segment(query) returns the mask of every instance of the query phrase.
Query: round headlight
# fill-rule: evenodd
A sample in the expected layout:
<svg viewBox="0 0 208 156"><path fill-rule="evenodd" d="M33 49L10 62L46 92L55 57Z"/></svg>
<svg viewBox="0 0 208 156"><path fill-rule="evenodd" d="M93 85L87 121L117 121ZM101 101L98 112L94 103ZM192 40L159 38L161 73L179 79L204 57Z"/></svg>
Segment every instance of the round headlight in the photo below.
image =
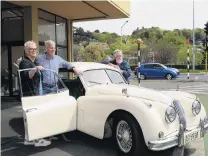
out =
<svg viewBox="0 0 208 156"><path fill-rule="evenodd" d="M176 112L174 108L175 107L169 106L166 111L165 114L165 118L167 123L172 123L176 118Z"/></svg>
<svg viewBox="0 0 208 156"><path fill-rule="evenodd" d="M195 100L192 105L192 112L194 115L198 115L200 113L201 109L201 103L197 100Z"/></svg>

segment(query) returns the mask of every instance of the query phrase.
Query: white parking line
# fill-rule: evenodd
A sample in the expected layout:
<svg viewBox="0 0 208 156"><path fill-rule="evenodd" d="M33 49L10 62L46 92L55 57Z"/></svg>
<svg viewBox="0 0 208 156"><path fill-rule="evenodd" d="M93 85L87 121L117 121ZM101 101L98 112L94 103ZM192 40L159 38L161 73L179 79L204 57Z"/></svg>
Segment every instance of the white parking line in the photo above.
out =
<svg viewBox="0 0 208 156"><path fill-rule="evenodd" d="M191 90L184 89L180 89L179 87L178 91L188 91L186 92L191 91L199 91L204 92L204 89L189 89ZM168 89L172 91L178 90L176 89Z"/></svg>
<svg viewBox="0 0 208 156"><path fill-rule="evenodd" d="M206 84L203 84L199 85L188 86L180 87L179 85L178 91L181 91L189 93L198 94L203 94L208 95L208 85ZM178 89L175 88L173 88L168 90L172 91L176 91Z"/></svg>
<svg viewBox="0 0 208 156"><path fill-rule="evenodd" d="M180 87L179 85L179 88L184 88L182 89L189 88L193 88L202 87L206 89L207 88L208 90L208 85L206 84L202 84L204 85L196 85L188 86Z"/></svg>
<svg viewBox="0 0 208 156"><path fill-rule="evenodd" d="M190 93L199 94L203 94L208 95L208 92L205 92L205 90L196 90L198 89L193 90L189 90L179 89L178 91L180 91ZM176 89L168 89L171 91L177 91Z"/></svg>
<svg viewBox="0 0 208 156"><path fill-rule="evenodd" d="M207 92L203 92L193 91L188 91L188 93L201 94L208 95L208 93Z"/></svg>
<svg viewBox="0 0 208 156"><path fill-rule="evenodd" d="M18 148L16 147L12 147L7 149L1 150L2 153L5 152Z"/></svg>

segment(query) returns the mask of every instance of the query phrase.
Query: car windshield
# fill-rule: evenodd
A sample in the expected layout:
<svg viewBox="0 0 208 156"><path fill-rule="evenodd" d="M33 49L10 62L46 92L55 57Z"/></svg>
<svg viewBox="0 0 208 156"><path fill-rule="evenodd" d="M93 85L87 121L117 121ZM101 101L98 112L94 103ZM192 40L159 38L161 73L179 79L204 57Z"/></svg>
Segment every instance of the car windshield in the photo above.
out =
<svg viewBox="0 0 208 156"><path fill-rule="evenodd" d="M167 67L165 65L161 64L160 65L165 69L167 69Z"/></svg>
<svg viewBox="0 0 208 156"><path fill-rule="evenodd" d="M125 81L119 72L112 70L98 69L100 70L93 70L85 71L83 75L83 78L88 87L95 86L93 85L108 84L121 84L126 83Z"/></svg>

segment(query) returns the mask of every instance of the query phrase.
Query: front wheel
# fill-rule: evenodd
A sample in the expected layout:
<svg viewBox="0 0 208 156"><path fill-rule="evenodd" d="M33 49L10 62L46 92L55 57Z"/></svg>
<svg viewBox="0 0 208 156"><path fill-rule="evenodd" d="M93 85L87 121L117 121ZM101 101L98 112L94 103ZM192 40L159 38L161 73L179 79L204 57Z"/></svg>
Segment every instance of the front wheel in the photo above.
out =
<svg viewBox="0 0 208 156"><path fill-rule="evenodd" d="M147 77L143 74L141 74L140 77L141 80L145 80L146 78Z"/></svg>
<svg viewBox="0 0 208 156"><path fill-rule="evenodd" d="M173 78L172 74L166 74L166 78L167 80L171 80Z"/></svg>
<svg viewBox="0 0 208 156"><path fill-rule="evenodd" d="M118 155L121 156L134 156L143 155L145 154L147 149L146 145L144 141L143 135L140 127L135 119L131 116L127 114L123 114L116 117L117 118L114 125L114 133L113 133L117 149Z"/></svg>

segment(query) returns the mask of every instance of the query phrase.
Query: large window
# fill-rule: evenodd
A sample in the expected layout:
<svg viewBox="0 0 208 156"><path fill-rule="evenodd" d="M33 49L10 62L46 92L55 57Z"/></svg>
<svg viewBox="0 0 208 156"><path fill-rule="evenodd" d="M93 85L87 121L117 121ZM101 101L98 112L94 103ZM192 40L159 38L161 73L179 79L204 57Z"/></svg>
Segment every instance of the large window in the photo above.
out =
<svg viewBox="0 0 208 156"><path fill-rule="evenodd" d="M44 42L47 40L52 40L56 43L57 49L57 50L61 48L66 48L66 50L62 50L61 55L59 51L60 56L65 56L64 60L65 58L67 61L67 29L66 24L67 26L67 20L63 18L50 13L44 11L39 9L38 14L39 19L38 20L38 28L39 42L40 46L44 46ZM58 55L58 50L57 53Z"/></svg>
<svg viewBox="0 0 208 156"><path fill-rule="evenodd" d="M57 40L57 44L64 46L68 45L67 44L67 39L66 24L66 20L62 18L58 17L56 17L56 32Z"/></svg>
<svg viewBox="0 0 208 156"><path fill-rule="evenodd" d="M39 10L38 13L38 18L39 16L38 23L38 31L39 41L42 42L43 42L50 39L51 40L55 41L55 16L46 12L45 12L41 10Z"/></svg>
<svg viewBox="0 0 208 156"><path fill-rule="evenodd" d="M55 41L55 23L53 23L49 21L42 19L39 18L38 23L38 33L39 41L43 42L47 40L51 40Z"/></svg>
<svg viewBox="0 0 208 156"><path fill-rule="evenodd" d="M24 41L24 13L23 9L19 8L6 8L1 10L1 29L2 35L1 33L1 38L3 42ZM4 1L3 3L5 3Z"/></svg>
<svg viewBox="0 0 208 156"><path fill-rule="evenodd" d="M39 47L39 55L46 53L45 52L45 46L41 45Z"/></svg>
<svg viewBox="0 0 208 156"><path fill-rule="evenodd" d="M57 47L57 55L61 56L60 57L65 59L66 61L67 59L67 48ZM67 78L68 77L68 73L66 72L62 73L59 73L59 76L62 78Z"/></svg>
<svg viewBox="0 0 208 156"><path fill-rule="evenodd" d="M45 11L39 9L38 14L39 19L38 20L38 28L39 44L40 50L41 48L40 54L43 54L45 49L44 46L44 42L47 40L53 40L56 44L56 54L63 58L64 60L68 60L67 45L67 20L61 17Z"/></svg>

